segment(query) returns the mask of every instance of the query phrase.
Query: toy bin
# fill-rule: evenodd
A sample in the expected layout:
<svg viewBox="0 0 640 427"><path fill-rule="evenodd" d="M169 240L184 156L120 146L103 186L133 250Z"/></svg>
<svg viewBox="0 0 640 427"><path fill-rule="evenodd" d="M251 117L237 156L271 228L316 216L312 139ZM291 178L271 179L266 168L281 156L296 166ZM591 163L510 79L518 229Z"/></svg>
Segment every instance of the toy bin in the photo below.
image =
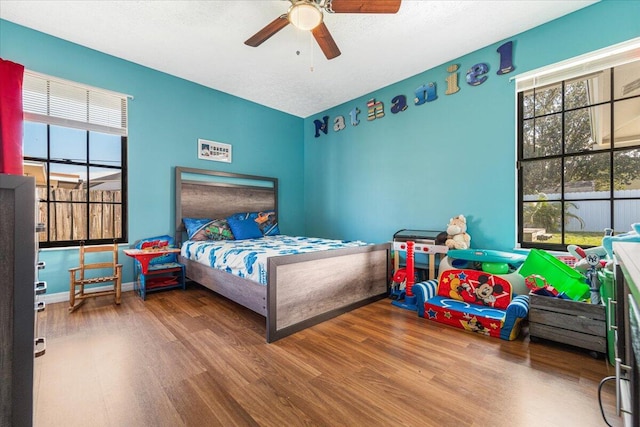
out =
<svg viewBox="0 0 640 427"><path fill-rule="evenodd" d="M601 298L605 306L608 320L615 315L611 306L610 305L609 300L615 300L615 291L614 272L606 269L602 269L598 271L598 278L600 285L600 290ZM607 324L607 350L608 360L610 364L615 366L615 331L608 327L611 325Z"/></svg>
<svg viewBox="0 0 640 427"><path fill-rule="evenodd" d="M547 283L573 300L579 301L589 297L590 290L585 278L582 274L568 266L552 255L542 250L532 248L518 273L525 278L531 275L538 275L543 276Z"/></svg>
<svg viewBox="0 0 640 427"><path fill-rule="evenodd" d="M598 358L607 352L606 325L606 318L605 307L601 304L594 304L546 296L541 296L530 292L529 297L529 334L531 342L535 342L540 338L570 345L589 350L594 358Z"/></svg>

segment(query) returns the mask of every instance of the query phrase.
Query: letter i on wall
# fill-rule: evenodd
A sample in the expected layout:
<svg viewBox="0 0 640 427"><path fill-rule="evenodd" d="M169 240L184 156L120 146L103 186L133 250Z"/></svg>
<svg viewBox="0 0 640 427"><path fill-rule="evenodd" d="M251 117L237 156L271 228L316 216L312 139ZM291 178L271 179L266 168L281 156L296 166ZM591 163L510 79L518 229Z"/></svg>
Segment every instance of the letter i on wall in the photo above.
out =
<svg viewBox="0 0 640 427"><path fill-rule="evenodd" d="M458 85L458 73L459 65L453 64L447 67L447 72L451 74L445 79L447 84L447 88L445 92L446 95L450 95L455 93L459 91L460 89Z"/></svg>

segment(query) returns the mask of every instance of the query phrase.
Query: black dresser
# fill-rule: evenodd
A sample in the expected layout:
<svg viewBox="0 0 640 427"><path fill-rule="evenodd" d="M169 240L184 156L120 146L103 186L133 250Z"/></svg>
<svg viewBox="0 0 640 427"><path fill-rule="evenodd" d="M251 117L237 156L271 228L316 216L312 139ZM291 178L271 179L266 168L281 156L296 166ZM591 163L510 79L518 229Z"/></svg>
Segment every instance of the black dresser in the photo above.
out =
<svg viewBox="0 0 640 427"><path fill-rule="evenodd" d="M33 177L28 177L0 174L0 426L33 426L33 394L34 338L35 318L34 314L36 265L35 218L35 181Z"/></svg>
<svg viewBox="0 0 640 427"><path fill-rule="evenodd" d="M620 242L614 242L613 247L616 260L616 314L615 318L616 340L616 372L617 382L618 412L622 417L623 425L636 427L640 426L640 312L639 308L640 304L640 243Z"/></svg>

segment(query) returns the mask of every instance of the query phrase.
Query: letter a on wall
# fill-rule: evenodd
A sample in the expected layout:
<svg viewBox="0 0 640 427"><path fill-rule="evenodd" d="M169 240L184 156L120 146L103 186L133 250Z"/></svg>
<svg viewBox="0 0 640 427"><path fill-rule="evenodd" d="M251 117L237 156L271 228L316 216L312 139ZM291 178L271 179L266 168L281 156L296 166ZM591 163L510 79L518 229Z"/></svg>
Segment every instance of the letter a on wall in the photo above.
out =
<svg viewBox="0 0 640 427"><path fill-rule="evenodd" d="M394 114L404 111L407 109L407 100L405 95L396 95L392 100L391 112Z"/></svg>

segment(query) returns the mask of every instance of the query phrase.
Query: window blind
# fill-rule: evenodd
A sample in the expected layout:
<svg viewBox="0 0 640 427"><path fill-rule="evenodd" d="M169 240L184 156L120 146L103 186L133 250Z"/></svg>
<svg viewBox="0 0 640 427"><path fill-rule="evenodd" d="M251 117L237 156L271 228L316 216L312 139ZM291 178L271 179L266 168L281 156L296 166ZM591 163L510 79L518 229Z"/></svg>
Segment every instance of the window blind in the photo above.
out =
<svg viewBox="0 0 640 427"><path fill-rule="evenodd" d="M521 74L512 78L516 81L516 91L520 92L583 76L632 62L640 60L640 38L636 38L624 42L551 65L527 72Z"/></svg>
<svg viewBox="0 0 640 427"><path fill-rule="evenodd" d="M125 136L127 135L127 95L88 86L25 70L23 82L23 100L24 120Z"/></svg>

